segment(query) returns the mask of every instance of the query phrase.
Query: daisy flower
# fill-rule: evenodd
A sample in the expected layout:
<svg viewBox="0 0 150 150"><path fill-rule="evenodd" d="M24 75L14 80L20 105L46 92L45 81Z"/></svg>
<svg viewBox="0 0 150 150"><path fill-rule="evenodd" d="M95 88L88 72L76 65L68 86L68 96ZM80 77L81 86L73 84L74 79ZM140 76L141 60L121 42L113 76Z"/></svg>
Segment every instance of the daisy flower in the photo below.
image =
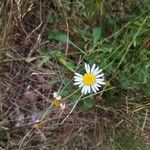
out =
<svg viewBox="0 0 150 150"><path fill-rule="evenodd" d="M96 93L98 92L100 87L105 84L104 79L104 74L100 72L102 72L101 68L100 70L98 66L97 68L95 63L91 68L88 64L85 63L85 67L86 73L84 75L78 74L80 73L75 73L74 80L75 81L74 85L79 85L77 86L82 87L81 93L84 94L90 93L92 90L95 94Z"/></svg>
<svg viewBox="0 0 150 150"><path fill-rule="evenodd" d="M53 104L54 106L59 107L62 109L65 109L65 105L62 101L62 97L57 94L59 93L55 92L53 94L54 99Z"/></svg>

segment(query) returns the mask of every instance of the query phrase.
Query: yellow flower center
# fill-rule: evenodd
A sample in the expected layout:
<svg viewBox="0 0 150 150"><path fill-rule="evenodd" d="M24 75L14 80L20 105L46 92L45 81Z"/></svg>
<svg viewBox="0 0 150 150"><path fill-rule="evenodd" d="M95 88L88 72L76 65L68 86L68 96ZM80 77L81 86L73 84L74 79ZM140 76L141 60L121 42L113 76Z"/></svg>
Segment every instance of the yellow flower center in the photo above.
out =
<svg viewBox="0 0 150 150"><path fill-rule="evenodd" d="M96 79L94 74L90 73L85 73L83 77L83 83L88 86L93 85L95 83Z"/></svg>
<svg viewBox="0 0 150 150"><path fill-rule="evenodd" d="M61 107L59 106L63 103L62 102L61 100L56 100L56 98L53 102L53 105L57 107Z"/></svg>

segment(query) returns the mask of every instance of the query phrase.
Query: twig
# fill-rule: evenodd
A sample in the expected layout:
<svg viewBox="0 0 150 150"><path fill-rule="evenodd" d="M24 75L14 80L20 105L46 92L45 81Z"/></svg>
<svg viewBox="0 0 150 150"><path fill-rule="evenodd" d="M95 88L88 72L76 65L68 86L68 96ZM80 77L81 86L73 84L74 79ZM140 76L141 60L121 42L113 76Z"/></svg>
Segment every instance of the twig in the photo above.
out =
<svg viewBox="0 0 150 150"><path fill-rule="evenodd" d="M31 132L35 127L34 127L30 130L29 131L23 138L20 142L19 147L19 149L17 150L21 150L23 143L25 140L28 135L29 137L29 135Z"/></svg>
<svg viewBox="0 0 150 150"><path fill-rule="evenodd" d="M142 128L142 132L144 130L147 118L148 114L148 109L146 109L145 117Z"/></svg>
<svg viewBox="0 0 150 150"><path fill-rule="evenodd" d="M42 35L44 32L48 22L49 16L48 14L48 18L47 16L46 22L43 26L41 30L40 34L38 34L37 40L35 44L32 49L31 48L29 55L28 53L28 57L31 57L33 53L38 47L40 43ZM40 28L41 26L43 23L43 22L39 25ZM31 34L36 30L35 28L34 31L33 30ZM38 27L37 26L37 28L38 28Z"/></svg>
<svg viewBox="0 0 150 150"><path fill-rule="evenodd" d="M64 120L59 124L63 124L72 113L76 107L78 103L79 102L81 97L82 97L82 93L81 95L75 103L68 115L64 118L66 119L62 119Z"/></svg>
<svg viewBox="0 0 150 150"><path fill-rule="evenodd" d="M60 5L61 3L62 10L64 14L66 24L67 32L67 42L65 52L65 57L66 59L67 55L69 47L69 27L68 22L67 15L64 8L61 0L60 1Z"/></svg>

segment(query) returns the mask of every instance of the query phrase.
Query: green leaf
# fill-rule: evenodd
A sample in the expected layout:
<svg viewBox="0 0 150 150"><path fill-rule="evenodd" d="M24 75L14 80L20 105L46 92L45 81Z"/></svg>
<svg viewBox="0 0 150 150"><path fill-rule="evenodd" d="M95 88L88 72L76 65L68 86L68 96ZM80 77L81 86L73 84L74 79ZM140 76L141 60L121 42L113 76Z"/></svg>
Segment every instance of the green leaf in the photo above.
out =
<svg viewBox="0 0 150 150"><path fill-rule="evenodd" d="M42 48L40 48L36 50L41 54L39 55L43 55L47 52Z"/></svg>
<svg viewBox="0 0 150 150"><path fill-rule="evenodd" d="M42 60L38 61L38 67L40 67L44 65L48 60L55 58L60 58L64 56L59 50L51 50L49 51L44 53L44 51L42 51L41 55L42 54L41 59Z"/></svg>
<svg viewBox="0 0 150 150"><path fill-rule="evenodd" d="M52 24L56 22L59 22L60 18L58 15L59 14L54 14L49 18L48 23L51 24Z"/></svg>
<svg viewBox="0 0 150 150"><path fill-rule="evenodd" d="M67 35L63 33L56 29L54 30L53 31L49 33L48 39L51 40L55 40L66 43L69 42L70 43L71 42L67 36Z"/></svg>
<svg viewBox="0 0 150 150"><path fill-rule="evenodd" d="M7 134L7 130L3 128L0 127L0 141L3 142L1 141L6 142L8 141Z"/></svg>
<svg viewBox="0 0 150 150"><path fill-rule="evenodd" d="M64 58L59 58L60 63L64 65L68 70L75 72L75 68L76 68L75 64L70 61L66 61L66 59Z"/></svg>
<svg viewBox="0 0 150 150"><path fill-rule="evenodd" d="M49 59L49 57L47 56L43 56L41 60L39 60L37 65L38 67L42 67Z"/></svg>
<svg viewBox="0 0 150 150"><path fill-rule="evenodd" d="M71 41L67 35L56 29L53 30L53 31L49 33L48 38L50 40L54 40L65 43L68 43L75 47L77 49L84 54L86 53L81 49L74 43Z"/></svg>
<svg viewBox="0 0 150 150"><path fill-rule="evenodd" d="M99 27L95 27L96 28L93 28L92 32L93 40L94 44L93 47L94 49L97 43L100 39L101 37L101 28Z"/></svg>
<svg viewBox="0 0 150 150"><path fill-rule="evenodd" d="M86 99L83 101L83 103L82 107L84 111L89 111L90 109L91 108L92 108L94 104L94 100L93 97L90 97Z"/></svg>

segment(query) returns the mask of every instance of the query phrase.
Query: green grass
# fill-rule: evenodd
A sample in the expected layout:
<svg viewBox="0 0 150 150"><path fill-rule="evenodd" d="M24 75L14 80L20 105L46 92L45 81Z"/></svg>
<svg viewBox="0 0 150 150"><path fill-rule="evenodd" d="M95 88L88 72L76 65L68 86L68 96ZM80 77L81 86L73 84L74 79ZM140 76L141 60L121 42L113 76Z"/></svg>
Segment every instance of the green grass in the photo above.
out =
<svg viewBox="0 0 150 150"><path fill-rule="evenodd" d="M104 7L108 3L102 2L98 6L96 1L91 8L90 6L90 10L86 7L77 13L81 16L77 16L82 20L80 27L75 25L81 22L80 21L73 24L71 19L66 21L69 25L69 33L66 33L60 30L56 29L51 30L48 35L48 39L51 41L55 41L65 43L70 46L68 52L72 53L76 52L78 54L69 55L66 59L65 63L62 63L65 67L69 65L68 69L74 71L77 61L80 55L81 61L80 68L83 69L83 63L86 62L92 65L95 63L100 66L103 70L105 74L108 85L107 87L111 87L115 86L118 92L118 97L131 91L135 92L137 90L142 92L148 99L149 95L148 93L149 89L150 74L149 59L150 55L149 50L149 23L149 10L144 3L141 2L138 6L132 3L129 4L128 8L124 8L123 3L122 6L119 2L112 6L112 9L117 9L114 13L110 8L110 10ZM76 9L81 4L81 6L89 6L89 3L84 1L76 1L72 9ZM94 15L103 8L102 14L101 12L98 17L101 21L100 23L96 23ZM65 51L63 56L63 54L55 59L60 62L60 56L63 60L65 57ZM72 12L71 7L69 10L65 10L68 14ZM57 53L61 52L66 49L57 49ZM124 18L119 18L122 16L116 16L121 14L122 12L124 14ZM145 9L140 9L142 4ZM94 18L91 22L90 17ZM125 9L128 9L128 12L125 12ZM67 7L69 5L63 5ZM70 58L74 58L71 61ZM62 18L64 17L62 14ZM68 18L72 15L68 16ZM123 21L120 19L124 19ZM77 20L73 20L74 22Z"/></svg>

